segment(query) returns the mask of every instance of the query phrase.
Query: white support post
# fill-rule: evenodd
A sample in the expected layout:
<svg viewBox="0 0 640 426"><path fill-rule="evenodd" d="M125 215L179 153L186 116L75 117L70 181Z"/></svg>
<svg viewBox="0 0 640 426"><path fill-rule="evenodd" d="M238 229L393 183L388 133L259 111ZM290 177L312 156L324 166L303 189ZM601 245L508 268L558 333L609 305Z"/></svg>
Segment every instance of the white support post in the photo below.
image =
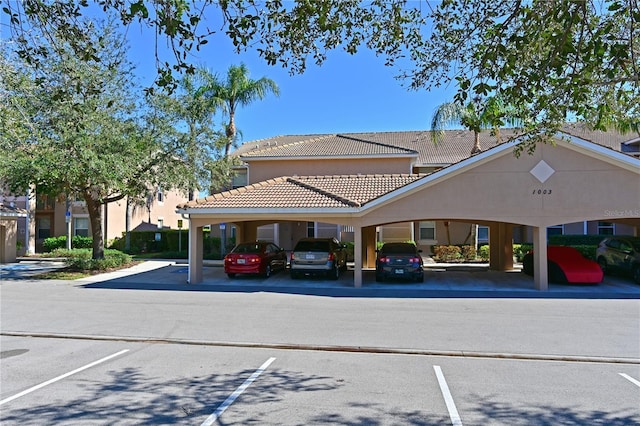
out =
<svg viewBox="0 0 640 426"><path fill-rule="evenodd" d="M547 249L547 238L546 227L533 227L534 273L534 281L536 290L547 291L548 289L548 272Z"/></svg>

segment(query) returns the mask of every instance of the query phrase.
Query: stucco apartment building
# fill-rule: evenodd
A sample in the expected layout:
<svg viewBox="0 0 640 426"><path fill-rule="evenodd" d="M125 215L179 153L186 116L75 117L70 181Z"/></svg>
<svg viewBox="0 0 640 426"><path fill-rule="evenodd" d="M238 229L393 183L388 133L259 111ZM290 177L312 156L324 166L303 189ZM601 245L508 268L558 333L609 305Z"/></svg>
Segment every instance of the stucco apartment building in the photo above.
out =
<svg viewBox="0 0 640 426"><path fill-rule="evenodd" d="M245 143L232 153L242 161L233 182L233 188L249 186L281 177L331 176L335 181L347 181L354 176L425 176L459 163L469 158L473 140L472 132L464 130L446 131L444 140L435 146L428 131L379 132L369 133L298 135L279 136ZM20 214L5 215L4 253L14 253L18 255L40 251L44 238L68 234L85 236L91 234L88 215L81 201L51 198L30 194L24 196L2 197L1 202L19 209ZM428 254L434 244L481 244L489 241L489 225L442 217L430 220L387 223L375 227L375 241L414 241ZM307 236L334 236L344 241L354 241L353 226L319 221L309 216L308 220L267 221L257 228L256 238L272 241L290 250L298 239ZM158 187L144 205L135 207L131 218L130 230L176 229L183 214L176 211L176 206L188 201L183 194L165 191ZM572 135L619 153L636 158L640 157L640 136L633 134L622 135L615 132L588 131L578 125L568 125L563 128L564 135ZM547 234L638 234L637 226L610 220L604 216L599 220L555 224L547 228ZM103 227L107 242L123 235L126 221L126 200L103 207ZM510 237L516 242L531 242L533 238L531 226L519 225L512 228ZM483 151L491 150L501 144L494 136L488 131L481 133L481 144ZM352 189L364 197L369 190L378 191L383 189L358 186ZM509 129L501 130L501 140L506 140L513 134ZM236 227L230 224L226 235L234 235ZM17 242L12 244L5 235L14 235ZM381 180L372 180L370 185L381 186ZM443 199L432 199L431 204L443 203ZM213 224L212 233L217 233L218 224ZM186 228L189 222L184 219L183 224ZM628 194L633 198L639 194ZM255 207L247 204L246 209Z"/></svg>
<svg viewBox="0 0 640 426"><path fill-rule="evenodd" d="M66 235L70 232L71 236L91 236L91 229L89 217L84 201L69 198L62 196L55 198L39 194L34 190L25 195L15 196L0 195L0 203L14 206L22 213L18 216L14 215L15 227L14 235L17 240L13 243L5 239L6 244L13 246L18 256L42 251L42 244L45 238ZM144 231L163 229L178 229L178 221L183 218L174 210L177 204L187 201L187 197L176 191L165 191L157 187L150 195L145 203L131 208L130 229ZM103 206L103 231L107 242L122 236L126 229L127 204L126 199Z"/></svg>
<svg viewBox="0 0 640 426"><path fill-rule="evenodd" d="M234 182L234 187L242 187L282 176L330 176L412 174L416 175L429 174L469 158L473 141L473 132L465 130L447 130L442 143L434 144L429 131L378 132L371 133L295 135L281 136L245 143L233 153L244 163L238 170ZM481 224L444 219L438 220L387 224L376 228L376 241L415 241L425 253L430 253L433 245L450 244L483 244L489 241L489 227ZM353 241L353 231L352 227L312 221L302 222L284 222L258 227L258 238L275 242L286 249L291 249L299 238L310 236L321 237L336 237L344 241ZM563 131L611 149L636 157L640 155L640 139L637 135L612 132L588 131L581 125L565 125ZM634 226L602 220L559 224L549 227L546 234L609 234L635 235L638 231ZM513 228L513 242L531 242L533 237L531 228L523 225ZM481 133L481 144L483 151L496 147L500 142L490 131ZM501 131L501 140L506 140L513 135L513 130L505 129Z"/></svg>

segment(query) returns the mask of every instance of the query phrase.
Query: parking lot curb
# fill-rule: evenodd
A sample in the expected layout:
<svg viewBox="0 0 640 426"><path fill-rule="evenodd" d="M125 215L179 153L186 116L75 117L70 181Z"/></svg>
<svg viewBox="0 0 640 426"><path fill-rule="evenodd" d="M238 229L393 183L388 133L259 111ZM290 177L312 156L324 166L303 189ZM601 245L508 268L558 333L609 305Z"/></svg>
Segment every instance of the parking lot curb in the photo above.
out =
<svg viewBox="0 0 640 426"><path fill-rule="evenodd" d="M166 338L70 334L52 333L18 332L2 331L0 336L43 338L100 341L117 341L133 343L162 344L227 347L262 349L309 351L404 355L495 359L566 362L640 365L640 358L594 356L542 354L512 353L504 353L458 350L437 350L364 346L322 345L275 343L236 342Z"/></svg>

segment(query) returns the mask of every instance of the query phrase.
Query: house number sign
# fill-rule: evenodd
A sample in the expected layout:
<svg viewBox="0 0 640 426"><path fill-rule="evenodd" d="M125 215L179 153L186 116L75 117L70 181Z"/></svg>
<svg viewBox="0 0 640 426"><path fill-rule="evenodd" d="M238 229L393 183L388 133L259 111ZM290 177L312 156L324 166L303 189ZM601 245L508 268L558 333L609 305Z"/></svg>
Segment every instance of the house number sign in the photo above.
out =
<svg viewBox="0 0 640 426"><path fill-rule="evenodd" d="M537 189L533 189L532 194L533 195L548 195L552 194L552 189L548 189L538 188Z"/></svg>

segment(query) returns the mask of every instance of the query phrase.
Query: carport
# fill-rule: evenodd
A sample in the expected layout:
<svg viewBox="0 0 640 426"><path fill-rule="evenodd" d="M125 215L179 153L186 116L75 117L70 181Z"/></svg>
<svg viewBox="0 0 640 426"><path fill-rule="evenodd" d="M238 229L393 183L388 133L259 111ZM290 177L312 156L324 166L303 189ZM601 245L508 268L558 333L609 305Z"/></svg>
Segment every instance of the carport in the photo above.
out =
<svg viewBox="0 0 640 426"><path fill-rule="evenodd" d="M627 223L640 228L640 160L633 157L572 136L557 134L555 145L540 144L532 155L525 153L518 157L514 153L518 140L503 144L428 175L398 175L291 176L273 179L213 195L177 206L177 211L189 218L189 284L202 282L203 252L203 226L232 222L237 226L237 241L255 240L258 226L287 221L315 221L353 226L355 251L354 286L362 287L362 267L372 266L375 259L375 226L393 223L427 220L450 220L484 224L490 227L490 269L503 271L513 269L512 228L517 225L525 225L533 228L535 289L547 291L547 227L567 223L595 220Z"/></svg>

